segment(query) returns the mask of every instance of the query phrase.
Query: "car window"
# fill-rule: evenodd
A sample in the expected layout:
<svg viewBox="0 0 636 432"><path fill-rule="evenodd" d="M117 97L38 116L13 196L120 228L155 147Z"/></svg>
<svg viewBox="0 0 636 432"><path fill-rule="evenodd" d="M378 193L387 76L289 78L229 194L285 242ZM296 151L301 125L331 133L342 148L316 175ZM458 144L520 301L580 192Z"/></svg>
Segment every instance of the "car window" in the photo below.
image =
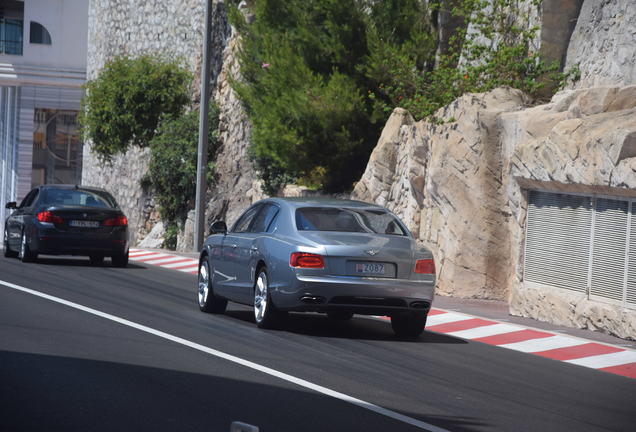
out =
<svg viewBox="0 0 636 432"><path fill-rule="evenodd" d="M26 208L31 206L34 202L39 192L39 189L34 189L24 198L19 207L20 208Z"/></svg>
<svg viewBox="0 0 636 432"><path fill-rule="evenodd" d="M345 232L371 232L375 233L405 236L406 234L395 217L385 210L377 209L339 208L333 207L305 207L296 210L296 224L298 230L326 231Z"/></svg>
<svg viewBox="0 0 636 432"><path fill-rule="evenodd" d="M251 224L258 211L262 207L259 205L250 208L243 214L235 224L231 232L241 233L242 232L248 232Z"/></svg>
<svg viewBox="0 0 636 432"><path fill-rule="evenodd" d="M279 209L278 206L271 204L264 204L262 209L255 218L251 228L250 229L251 232L266 232L270 226L272 222L278 213Z"/></svg>
<svg viewBox="0 0 636 432"><path fill-rule="evenodd" d="M75 189L51 188L44 191L42 200L45 205L92 207L108 208L117 209L118 206L114 198L108 192L84 189Z"/></svg>

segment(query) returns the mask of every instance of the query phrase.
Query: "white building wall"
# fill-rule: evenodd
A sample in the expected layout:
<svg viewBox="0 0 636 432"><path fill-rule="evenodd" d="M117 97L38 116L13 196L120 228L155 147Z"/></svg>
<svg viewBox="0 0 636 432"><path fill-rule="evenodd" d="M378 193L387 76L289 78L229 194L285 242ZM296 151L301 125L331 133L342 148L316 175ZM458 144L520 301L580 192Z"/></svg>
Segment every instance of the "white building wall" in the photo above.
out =
<svg viewBox="0 0 636 432"><path fill-rule="evenodd" d="M42 66L47 68L68 69L79 69L85 72L86 66L86 53L88 26L87 25L89 0L26 0L24 10L24 46L22 59L15 61L25 64ZM37 22L44 26L50 34L52 41L52 45L33 44L29 43L30 21Z"/></svg>
<svg viewBox="0 0 636 432"><path fill-rule="evenodd" d="M20 201L31 188L31 180L33 145L34 119L36 108L51 109L78 110L83 92L82 87L86 78L86 62L89 0L25 0L23 16L23 55L0 54L0 88L15 88L19 96L14 107L17 130L10 143L4 135L0 147L13 147L14 152L3 152L7 154L16 154L17 160L10 161L13 168L10 172L5 169L3 185L12 184L11 189L3 188L1 207L8 201L15 200ZM36 22L45 27L51 38L51 44L30 44L30 25L32 21ZM0 166L8 166L4 156L0 153ZM5 214L0 210L0 223L4 220Z"/></svg>

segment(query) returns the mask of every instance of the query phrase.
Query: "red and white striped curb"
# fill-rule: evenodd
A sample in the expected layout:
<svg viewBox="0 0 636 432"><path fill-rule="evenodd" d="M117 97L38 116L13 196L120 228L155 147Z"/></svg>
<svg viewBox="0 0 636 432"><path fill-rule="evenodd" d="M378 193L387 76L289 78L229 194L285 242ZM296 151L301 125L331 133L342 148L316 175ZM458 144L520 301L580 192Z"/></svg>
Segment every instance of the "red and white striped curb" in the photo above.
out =
<svg viewBox="0 0 636 432"><path fill-rule="evenodd" d="M198 259L189 258L181 256L155 252L142 249L129 249L129 259L133 261L140 262L147 264L154 265L179 271L194 274L198 274Z"/></svg>
<svg viewBox="0 0 636 432"><path fill-rule="evenodd" d="M464 339L472 340L504 348L515 350L569 363L629 377L636 378L636 351L616 346L591 341L584 339L487 319L456 312L433 308L428 315L426 330ZM130 249L130 260L193 274L198 274L198 259L139 249Z"/></svg>
<svg viewBox="0 0 636 432"><path fill-rule="evenodd" d="M534 329L518 325L480 318L460 313L438 309L432 309L428 315L426 330L475 341L536 355L573 364L592 368L629 377L636 378L636 351L612 345L594 342L576 337L557 334L542 330Z"/></svg>

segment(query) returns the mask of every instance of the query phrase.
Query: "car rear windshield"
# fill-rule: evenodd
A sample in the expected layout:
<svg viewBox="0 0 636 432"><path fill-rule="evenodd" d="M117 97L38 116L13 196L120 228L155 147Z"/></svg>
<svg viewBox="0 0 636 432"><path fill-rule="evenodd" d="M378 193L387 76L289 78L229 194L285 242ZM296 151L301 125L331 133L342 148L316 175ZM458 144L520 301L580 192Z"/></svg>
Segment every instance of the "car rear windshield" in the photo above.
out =
<svg viewBox="0 0 636 432"><path fill-rule="evenodd" d="M44 189L41 203L45 205L54 206L79 206L118 209L118 206L114 198L106 192L93 190L79 189L58 189Z"/></svg>
<svg viewBox="0 0 636 432"><path fill-rule="evenodd" d="M405 236L406 234L395 217L386 211L381 209L368 209L348 208L326 207L304 207L296 210L296 224L298 230L323 231L346 232L362 232Z"/></svg>

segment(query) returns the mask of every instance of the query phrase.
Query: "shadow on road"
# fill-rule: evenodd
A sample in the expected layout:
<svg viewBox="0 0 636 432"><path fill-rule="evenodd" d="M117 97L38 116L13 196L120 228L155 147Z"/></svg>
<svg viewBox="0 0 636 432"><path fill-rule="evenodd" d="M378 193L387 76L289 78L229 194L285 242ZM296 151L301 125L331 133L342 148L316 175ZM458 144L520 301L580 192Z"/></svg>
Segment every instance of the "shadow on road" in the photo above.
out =
<svg viewBox="0 0 636 432"><path fill-rule="evenodd" d="M229 431L231 422L237 420L259 426L261 431L291 432L358 431L422 431L412 426L335 399L280 381L274 385L268 384L272 379L246 369L240 380L216 375L212 365L201 364L204 373L193 373L161 368L59 356L0 351L0 403L2 407L0 430L32 430L39 431L62 430L117 431L135 430L162 431ZM484 424L470 417L451 417L403 412L402 414L458 432L474 430Z"/></svg>
<svg viewBox="0 0 636 432"><path fill-rule="evenodd" d="M103 263L97 265L91 264L87 257L83 257L63 256L59 257L55 256L41 256L43 257L38 257L36 261L32 263L28 263L28 265L42 265L86 267L105 268L112 267L110 260L106 257ZM145 269L145 267L129 262L125 269Z"/></svg>
<svg viewBox="0 0 636 432"><path fill-rule="evenodd" d="M357 316L348 321L340 321L329 319L325 314L314 314L290 313L278 326L276 330L317 337L323 337L368 340L391 341L403 341L415 343L458 344L467 344L465 340L433 332L424 332L419 338L405 338L396 336L392 330L390 322ZM253 312L249 310L239 310L234 309L226 311L225 315L254 325Z"/></svg>

